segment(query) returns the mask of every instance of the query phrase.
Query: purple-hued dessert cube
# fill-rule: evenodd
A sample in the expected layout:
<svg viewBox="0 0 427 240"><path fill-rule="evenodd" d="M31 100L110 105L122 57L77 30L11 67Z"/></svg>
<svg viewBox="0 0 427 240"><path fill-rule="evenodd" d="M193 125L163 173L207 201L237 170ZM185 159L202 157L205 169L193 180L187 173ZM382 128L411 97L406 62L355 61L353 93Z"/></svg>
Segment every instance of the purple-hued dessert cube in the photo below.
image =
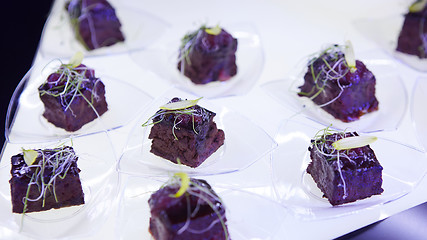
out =
<svg viewBox="0 0 427 240"><path fill-rule="evenodd" d="M200 165L221 146L224 144L225 136L224 131L217 128L216 124L213 120L216 114L213 112L196 105L181 111L159 110L156 117L153 120L153 124L148 139L152 139L151 152L156 155L169 160L174 163L179 163L194 168ZM174 102L181 101L181 98L174 98L169 102ZM186 114L182 112L187 112L191 111L191 114Z"/></svg>
<svg viewBox="0 0 427 240"><path fill-rule="evenodd" d="M338 45L334 45L318 57L311 60L308 65L308 69L304 77L304 83L300 88L299 96L310 98L312 101L334 117L344 122L349 122L357 120L364 114L378 110L378 101L375 95L376 78L370 70L369 71L363 62L356 60L356 69L354 72L348 67L344 58L344 53L339 49Z"/></svg>
<svg viewBox="0 0 427 240"><path fill-rule="evenodd" d="M82 64L74 68L67 65L62 65L56 72L49 75L46 81L38 88L40 98L44 105L45 110L43 116L51 123L58 127L70 132L79 130L85 124L92 121L103 114L109 109L105 97L105 87L101 80L95 77L94 70L89 68Z"/></svg>
<svg viewBox="0 0 427 240"><path fill-rule="evenodd" d="M409 11L405 16L403 25L398 38L397 46L396 50L400 52L408 54L417 56L420 58L427 58L427 25L426 21L427 17L427 9L425 6L422 10L418 11Z"/></svg>
<svg viewBox="0 0 427 240"><path fill-rule="evenodd" d="M84 196L79 175L80 170L77 166L77 157L72 147L65 146L60 148L39 150L33 150L38 152L38 156L33 164L28 166L24 159L23 153L12 156L11 161L11 176L10 183L12 208L13 213L26 213L43 211L84 204Z"/></svg>
<svg viewBox="0 0 427 240"><path fill-rule="evenodd" d="M312 140L312 144L309 148L311 161L307 168L307 173L311 174L312 177L324 195L333 206L353 202L357 200L362 199L383 193L382 184L382 172L383 168L378 161L374 152L368 145L362 147L345 150L336 150L331 144L340 139L352 136L358 136L356 132L348 133L334 133L329 135L325 135L320 139L316 139Z"/></svg>
<svg viewBox="0 0 427 240"><path fill-rule="evenodd" d="M71 19L72 24L74 28L77 39L81 41L88 50L91 50L107 46L110 46L119 42L123 42L125 39L121 30L121 24L116 15L115 10L107 0L72 0L66 4L66 8Z"/></svg>
<svg viewBox="0 0 427 240"><path fill-rule="evenodd" d="M189 189L180 197L173 196L180 188L180 184L170 184L161 188L152 195L148 201L150 208L151 215L150 219L149 230L155 240L164 240L168 239L181 240L195 239L202 240L217 240L228 239L228 231L226 223L225 209L220 199L210 186L205 180L195 179L191 178Z"/></svg>
<svg viewBox="0 0 427 240"><path fill-rule="evenodd" d="M177 65L178 70L182 72L186 76L195 84L206 84L215 81L226 81L237 74L236 58L235 54L237 50L237 40L230 34L222 28L219 34L211 34L206 31L206 27L203 26L196 31L186 35L182 40L182 44L180 50L179 61Z"/></svg>

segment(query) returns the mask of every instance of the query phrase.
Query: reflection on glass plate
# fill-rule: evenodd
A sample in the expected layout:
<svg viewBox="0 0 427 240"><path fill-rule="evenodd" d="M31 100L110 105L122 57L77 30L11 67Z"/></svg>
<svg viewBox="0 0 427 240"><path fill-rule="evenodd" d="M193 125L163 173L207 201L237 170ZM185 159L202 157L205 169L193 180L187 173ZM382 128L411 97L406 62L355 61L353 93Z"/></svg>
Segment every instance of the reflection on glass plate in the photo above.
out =
<svg viewBox="0 0 427 240"><path fill-rule="evenodd" d="M4 161L0 163L0 212L0 233L3 229L18 235L22 234L34 238L49 238L72 237L92 234L102 225L117 194L118 188L118 175L115 169L115 153L113 152L111 143L106 133L100 133L80 138L65 139L57 142L50 142L35 144L16 144L8 143L4 150L2 157ZM80 177L85 197L85 203L84 205L52 210L41 212L27 213L24 218L21 214L12 213L12 208L9 181L11 177L10 173L11 165L10 160L12 156L22 152L22 148L27 149L40 149L55 148L64 144L73 147L79 158L77 164L80 170ZM86 144L94 142L98 144Z"/></svg>
<svg viewBox="0 0 427 240"><path fill-rule="evenodd" d="M132 52L131 56L136 63L144 69L148 69L165 79L170 81L180 87L197 95L211 98L216 97L239 95L244 94L250 90L257 80L262 70L264 62L264 58L260 38L253 26L249 24L237 24L233 25L223 26L230 34L238 40L238 45L236 54L237 74L229 80L222 82L213 82L203 85L196 85L189 79L180 73L177 68L179 48L181 39L187 32L182 33L182 36L176 36L172 40L170 44L165 44L164 48L150 49L144 51Z"/></svg>
<svg viewBox="0 0 427 240"><path fill-rule="evenodd" d="M43 31L40 49L42 54L45 56L69 57L73 55L78 51L83 52L85 56L104 55L127 52L132 50L136 50L145 48L159 39L169 26L163 20L146 12L125 6L119 2L112 3L118 17L122 25L121 30L125 36L125 41L114 45L89 51L78 41L72 28L68 14L64 7L66 1L56 1Z"/></svg>
<svg viewBox="0 0 427 240"><path fill-rule="evenodd" d="M395 142L386 139L380 138L375 142L370 145L376 155L378 160L383 167L383 183L382 187L384 191L381 195L377 195L351 203L333 207L323 196L310 175L306 173L306 168L311 161L309 152L307 150L310 145L310 141L320 129L325 128L320 125L316 128L291 121L285 121L280 127L275 138L279 146L272 154L273 183L280 202L287 207L294 211L295 215L304 219L313 220L332 218L355 213L367 208L382 204L386 204L400 198L413 190L426 173L427 169L427 159L423 152Z"/></svg>
<svg viewBox="0 0 427 240"><path fill-rule="evenodd" d="M399 60L410 67L420 71L427 71L427 59L421 59L416 56L403 53L396 51L397 43L398 39L404 20L404 14L400 15L394 15L389 17L378 19L361 19L354 22L355 27L363 34L370 39L376 42L379 47L380 47L391 56L392 56Z"/></svg>
<svg viewBox="0 0 427 240"><path fill-rule="evenodd" d="M10 102L6 120L6 137L9 142L42 142L46 140L59 139L71 135L89 134L121 127L136 117L142 110L152 99L149 95L136 87L129 84L102 74L95 70L96 76L100 78L105 86L105 95L108 106L108 111L103 114L100 118L86 124L80 129L74 132L68 132L48 122L42 115L44 111L44 105L39 97L38 88L47 78L49 74L55 71L59 66L62 63L58 60L42 66L34 66L22 79L14 93Z"/></svg>
<svg viewBox="0 0 427 240"><path fill-rule="evenodd" d="M417 80L414 86L412 95L411 110L412 120L416 131L415 131L419 141L424 150L427 150L427 110L426 106L427 94L427 77L421 77L417 79Z"/></svg>
<svg viewBox="0 0 427 240"><path fill-rule="evenodd" d="M164 96L157 99L142 116L131 132L130 137L119 162L119 171L132 174L153 176L158 175L168 175L169 172L183 171L192 174L215 174L232 172L245 169L277 146L273 140L265 131L243 116L223 106L217 106L204 99L199 100L198 105L216 113L214 120L219 128L225 132L225 143L203 163L198 168L192 168L182 165L178 165L155 155L150 152L151 146L151 141L148 137L151 127L142 127L141 125L145 122L163 105L169 101L174 97L179 97L185 99L196 99L197 97L183 92L177 89L169 90Z"/></svg>
<svg viewBox="0 0 427 240"><path fill-rule="evenodd" d="M258 195L240 190L234 190L217 187L206 179L212 186L215 191L221 198L226 208L227 223L231 239L235 240L242 239L263 239L267 240L274 239L283 239L276 236L278 228L287 216L285 209L275 202L264 198ZM117 221L117 231L118 239L152 239L148 230L149 226L150 211L148 201L151 194L158 190L166 180L162 182L144 178L133 177L129 178L121 195L119 214Z"/></svg>
<svg viewBox="0 0 427 240"><path fill-rule="evenodd" d="M337 129L345 129L350 127L361 132L371 132L396 130L400 124L406 111L407 105L407 94L406 89L399 75L394 72L392 63L387 60L377 59L363 60L368 69L373 72L376 78L376 96L379 102L379 110L364 115L359 120L348 123L343 122L335 118L315 104L308 97L300 97L296 94L299 92L299 86L303 85L304 80L303 77L292 77L287 79L268 82L261 87L274 98L287 107L291 107L297 114L302 113L312 120L328 126L330 124Z"/></svg>

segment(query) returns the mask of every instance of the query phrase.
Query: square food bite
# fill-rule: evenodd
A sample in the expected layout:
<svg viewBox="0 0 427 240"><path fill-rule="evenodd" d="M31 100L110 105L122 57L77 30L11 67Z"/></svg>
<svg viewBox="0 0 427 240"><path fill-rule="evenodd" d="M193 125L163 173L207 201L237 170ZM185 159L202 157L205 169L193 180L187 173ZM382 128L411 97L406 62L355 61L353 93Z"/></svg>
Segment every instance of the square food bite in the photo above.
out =
<svg viewBox="0 0 427 240"><path fill-rule="evenodd" d="M197 105L191 105L193 106L170 110L164 109L159 110L152 119L153 123L148 139L152 139L151 152L156 155L166 159L174 163L179 163L194 168L199 166L221 146L224 144L225 136L224 131L217 128L216 124L213 120L215 113ZM186 101L179 98L173 98L168 104Z"/></svg>
<svg viewBox="0 0 427 240"><path fill-rule="evenodd" d="M26 213L43 211L84 204L84 195L79 175L80 170L77 166L77 162L78 158L72 147L67 146L51 149L25 150L21 153L11 157L11 176L10 182L12 209L13 213Z"/></svg>

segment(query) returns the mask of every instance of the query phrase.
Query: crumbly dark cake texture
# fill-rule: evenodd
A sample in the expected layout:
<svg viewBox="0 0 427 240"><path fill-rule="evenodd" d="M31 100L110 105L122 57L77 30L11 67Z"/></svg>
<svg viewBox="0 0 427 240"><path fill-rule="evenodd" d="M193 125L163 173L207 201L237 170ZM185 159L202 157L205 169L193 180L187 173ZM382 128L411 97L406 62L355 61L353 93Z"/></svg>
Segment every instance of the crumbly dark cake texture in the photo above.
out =
<svg viewBox="0 0 427 240"><path fill-rule="evenodd" d="M409 12L404 16L404 20L402 28L399 35L396 50L400 52L416 56L420 58L427 58L427 41L426 37L427 31L427 8L425 7L422 11L418 12Z"/></svg>
<svg viewBox="0 0 427 240"><path fill-rule="evenodd" d="M35 167L34 164L30 167L26 164L22 153L11 157L11 177L10 182L12 209L13 213L24 213L25 199L35 199L40 198L36 201L26 201L26 208L25 213L33 212L37 212L84 204L84 196L79 175L80 170L77 165L78 157L74 155L74 150L70 147L53 149L39 150L36 151L43 152L45 160L51 157L61 150L71 152L73 156L66 165L67 170L64 178L60 177L55 177L51 186L46 189L44 196L40 196L41 192L39 186L41 186L41 178L33 179L43 171L43 182L48 183L52 178L53 175L59 171L58 168L54 169L53 165L48 165L42 170L43 158L41 154L37 157L36 162L39 167ZM29 183L35 181L38 184L32 184L29 188ZM60 176L64 176L63 172Z"/></svg>
<svg viewBox="0 0 427 240"><path fill-rule="evenodd" d="M65 129L66 131L73 132L78 130L84 125L92 121L105 113L108 109L108 105L105 98L105 86L99 78L95 77L95 73L93 69L89 69L85 65L81 64L72 70L84 75L85 80L78 86L79 92L75 95L71 93L60 97L59 95L67 86L66 78L61 70L58 71L49 75L46 82L39 87L39 96L44 105L44 111L43 116L51 123L57 127ZM76 77L75 75L71 77Z"/></svg>
<svg viewBox="0 0 427 240"><path fill-rule="evenodd" d="M326 52L315 59L308 65L308 69L304 77L304 83L300 88L299 96L312 97L312 101L334 117L344 122L351 122L359 119L363 115L378 110L378 101L375 95L376 79L372 72L368 70L363 62L356 60L356 72L351 72L349 68L345 63L343 52ZM327 74L335 75L334 70L340 76L337 78L328 78ZM318 89L324 87L320 94L317 95ZM328 65L334 67L332 72Z"/></svg>
<svg viewBox="0 0 427 240"><path fill-rule="evenodd" d="M90 50L113 45L119 42L123 42L125 38L121 30L121 24L116 14L115 10L107 0L72 0L66 3L66 8L71 19L72 24L74 28L76 36L84 45L89 50Z"/></svg>
<svg viewBox="0 0 427 240"><path fill-rule="evenodd" d="M309 148L311 161L308 166L307 171L312 177L324 195L332 205L339 205L381 194L383 192L382 185L382 172L383 168L377 159L374 152L369 145L363 147L339 151L339 162L336 153L331 156L326 156L334 152L333 147L331 144L344 136L335 133L326 137L325 143L317 143L314 140ZM354 136L358 134L354 132L352 133L346 133L344 137Z"/></svg>
<svg viewBox="0 0 427 240"><path fill-rule="evenodd" d="M188 191L179 197L172 196L180 189L180 184L173 184L167 185L161 188L152 195L148 201L150 209L151 215L150 219L149 230L155 240L160 240L170 239L179 240L197 239L200 240L218 240L227 239L224 232L224 227L220 220L220 216L224 223L226 223L225 208L217 195L205 180L197 179L191 179L190 187L191 193ZM207 201L209 201L216 208L216 213L212 208ZM203 192L195 186L205 189ZM226 224L225 229L228 232Z"/></svg>
<svg viewBox="0 0 427 240"><path fill-rule="evenodd" d="M225 136L224 131L217 128L216 124L213 120L215 113L197 105L186 110L195 110L191 115L178 113L168 112L160 116L155 117L152 122L156 123L152 127L148 139L152 139L151 152L156 155L169 160L174 163L179 163L194 168L200 165L220 147L224 144ZM171 102L181 101L181 98L173 98Z"/></svg>
<svg viewBox="0 0 427 240"><path fill-rule="evenodd" d="M180 48L180 52L179 61L177 65L178 70L182 72L186 76L195 84L206 84L215 81L226 81L237 74L236 56L235 54L237 50L237 40L230 34L226 30L222 29L218 35L213 35L206 32L204 27L202 27L194 32L186 35L182 40L183 44Z"/></svg>

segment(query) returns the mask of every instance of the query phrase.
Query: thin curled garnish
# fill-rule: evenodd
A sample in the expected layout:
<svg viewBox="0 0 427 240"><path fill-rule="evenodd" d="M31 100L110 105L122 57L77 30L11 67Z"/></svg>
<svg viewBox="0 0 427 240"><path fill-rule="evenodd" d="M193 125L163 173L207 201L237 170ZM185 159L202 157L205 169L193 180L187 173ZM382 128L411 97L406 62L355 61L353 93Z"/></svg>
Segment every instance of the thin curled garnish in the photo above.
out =
<svg viewBox="0 0 427 240"><path fill-rule="evenodd" d="M206 33L210 34L211 35L218 35L220 34L222 30L220 26L219 28L219 25L214 26L216 27L211 28L207 28L205 29Z"/></svg>
<svg viewBox="0 0 427 240"><path fill-rule="evenodd" d="M183 100L176 102L171 102L164 105L160 106L160 109L167 110L179 110L189 108L195 106L202 97L199 98L194 100Z"/></svg>
<svg viewBox="0 0 427 240"><path fill-rule="evenodd" d="M344 150L357 148L366 146L376 141L378 137L372 136L353 136L349 137L343 138L331 144L337 150Z"/></svg>
<svg viewBox="0 0 427 240"><path fill-rule="evenodd" d="M171 195L176 198L180 197L186 192L189 187L190 183L190 178L189 178L187 173L181 172L179 172L174 174L174 177L179 177L181 181L180 188L174 195Z"/></svg>
<svg viewBox="0 0 427 240"><path fill-rule="evenodd" d="M353 47L351 41L347 40L346 43L344 51L345 51L344 54L345 59L349 67L351 72L353 73L357 70L356 67L356 61Z"/></svg>
<svg viewBox="0 0 427 240"><path fill-rule="evenodd" d="M77 67L78 66L82 63L84 57L83 53L79 51L80 52L76 52L70 60L69 64L67 65L69 65L73 68Z"/></svg>
<svg viewBox="0 0 427 240"><path fill-rule="evenodd" d="M418 12L422 11L425 7L427 3L427 0L419 0L415 2L409 7L409 12Z"/></svg>

